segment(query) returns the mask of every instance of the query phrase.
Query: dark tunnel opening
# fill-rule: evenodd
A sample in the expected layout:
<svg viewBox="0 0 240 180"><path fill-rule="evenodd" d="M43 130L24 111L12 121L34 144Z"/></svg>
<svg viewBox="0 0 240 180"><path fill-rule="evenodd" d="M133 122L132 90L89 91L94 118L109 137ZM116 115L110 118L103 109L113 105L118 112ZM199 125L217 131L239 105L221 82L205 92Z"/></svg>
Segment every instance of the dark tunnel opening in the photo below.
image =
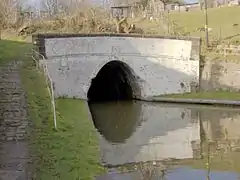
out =
<svg viewBox="0 0 240 180"><path fill-rule="evenodd" d="M123 62L119 61L111 61L104 65L100 70L97 75L94 79L92 79L91 85L89 89L87 94L88 100L89 102L110 101L125 100L129 100L134 99L139 90L139 86L138 88L135 81L135 77L132 72L129 66Z"/></svg>

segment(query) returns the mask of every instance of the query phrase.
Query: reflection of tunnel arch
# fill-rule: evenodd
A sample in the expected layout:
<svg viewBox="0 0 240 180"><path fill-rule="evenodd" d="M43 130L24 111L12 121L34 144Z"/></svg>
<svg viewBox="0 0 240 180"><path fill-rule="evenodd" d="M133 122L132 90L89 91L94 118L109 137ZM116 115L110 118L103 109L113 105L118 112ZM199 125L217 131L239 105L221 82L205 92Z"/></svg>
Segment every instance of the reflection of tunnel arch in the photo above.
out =
<svg viewBox="0 0 240 180"><path fill-rule="evenodd" d="M95 126L98 130L101 135L108 141L114 143L122 143L126 140L131 137L131 136L136 130L136 129L142 121L142 114L141 102L135 101L121 101L120 103L116 102L111 102L102 104L100 103L90 104L89 102L89 106L94 124Z"/></svg>
<svg viewBox="0 0 240 180"><path fill-rule="evenodd" d="M110 61L103 66L98 73L95 78L92 79L91 85L88 91L87 96L89 101L99 101L120 100L124 100L133 99L136 97L140 96L140 88L136 80L136 76L133 71L126 63L119 61Z"/></svg>

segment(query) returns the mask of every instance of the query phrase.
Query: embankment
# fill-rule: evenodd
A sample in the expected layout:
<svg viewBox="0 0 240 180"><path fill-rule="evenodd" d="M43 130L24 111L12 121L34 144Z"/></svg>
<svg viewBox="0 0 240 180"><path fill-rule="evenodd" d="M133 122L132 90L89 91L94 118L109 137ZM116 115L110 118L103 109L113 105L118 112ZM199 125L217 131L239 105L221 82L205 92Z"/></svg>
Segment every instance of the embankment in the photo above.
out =
<svg viewBox="0 0 240 180"><path fill-rule="evenodd" d="M79 179L80 177L84 179L92 179L104 170L99 163L100 161L97 135L96 134L93 124L90 118L87 103L83 101L70 99L60 99L56 101L57 109L58 131L54 130L51 105L47 90L45 81L42 72L36 69L31 57L30 51L32 47L30 43L23 42L0 40L0 64L3 65L14 60L22 62L20 70L21 82L27 98L28 107L28 116L27 120L29 125L28 151L31 156L31 160L32 179L46 180L55 179ZM13 147L8 149L9 153L17 149Z"/></svg>

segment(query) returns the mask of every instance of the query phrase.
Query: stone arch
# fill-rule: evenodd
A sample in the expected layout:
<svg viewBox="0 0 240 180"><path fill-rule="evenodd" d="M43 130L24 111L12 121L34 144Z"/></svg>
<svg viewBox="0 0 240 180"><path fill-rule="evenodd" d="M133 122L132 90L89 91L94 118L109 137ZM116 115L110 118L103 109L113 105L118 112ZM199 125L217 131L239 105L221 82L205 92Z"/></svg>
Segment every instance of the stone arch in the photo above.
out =
<svg viewBox="0 0 240 180"><path fill-rule="evenodd" d="M106 63L105 63L98 68L97 69L96 73L93 74L87 93L87 97L89 101L99 101L120 100L134 99L140 97L141 97L141 89L137 81L137 76L134 71L127 63L117 60L113 60Z"/></svg>

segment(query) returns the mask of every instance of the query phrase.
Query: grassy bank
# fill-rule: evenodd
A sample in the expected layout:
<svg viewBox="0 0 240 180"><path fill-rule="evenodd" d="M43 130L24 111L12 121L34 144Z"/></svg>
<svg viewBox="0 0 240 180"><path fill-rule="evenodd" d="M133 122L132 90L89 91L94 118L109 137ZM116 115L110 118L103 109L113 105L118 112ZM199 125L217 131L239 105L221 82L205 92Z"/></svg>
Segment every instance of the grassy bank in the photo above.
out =
<svg viewBox="0 0 240 180"><path fill-rule="evenodd" d="M170 13L165 12L163 15L163 20L158 19L155 21L149 21L149 19L140 18L132 19L134 20L129 19L129 22L136 24L136 27L139 27L143 29L145 33L168 34L168 30L170 34L179 33L183 35L191 36L195 36L202 37L203 44L205 40L205 32L198 29L199 28L205 28L205 16L204 12L199 9L195 10L191 10L187 12L170 11ZM209 32L209 36L210 42L214 41L219 40L226 42L230 41L232 45L233 44L239 44L240 38L240 19L238 18L240 13L240 7L237 6L229 7L226 7L219 8L209 8L208 11L209 28L212 28Z"/></svg>
<svg viewBox="0 0 240 180"><path fill-rule="evenodd" d="M155 97L160 97L177 98L185 98L202 99L213 99L230 100L240 100L240 93L236 92L229 92L223 91L220 91L216 92L206 92L192 93L178 94L164 95L157 96Z"/></svg>
<svg viewBox="0 0 240 180"><path fill-rule="evenodd" d="M31 48L31 44L29 43L17 41L9 40L0 40L0 65L6 64L7 63L13 60L24 60L28 58L29 56L29 51Z"/></svg>
<svg viewBox="0 0 240 180"><path fill-rule="evenodd" d="M58 115L57 119L58 127L58 131L53 130L53 122L49 97L42 74L36 71L33 65L34 64L26 63L22 70L22 75L23 83L27 92L29 108L30 118L32 122L32 131L31 138L32 146L31 146L34 157L34 169L36 169L35 174L37 178L42 180L61 179L63 180L68 179L91 179L96 175L102 172L103 170L99 163L99 153L98 142L94 128L94 127L88 113L88 108L86 102L78 100L68 99L63 99L57 100L57 109Z"/></svg>
<svg viewBox="0 0 240 180"><path fill-rule="evenodd" d="M0 64L2 65L13 60L22 60L23 64L21 71L23 85L27 93L27 96L31 127L30 128L31 134L29 143L32 157L33 157L33 163L32 168L34 172L35 179L40 180L49 180L82 179L90 180L96 175L104 171L102 167L99 163L99 154L98 141L94 127L88 113L88 108L86 102L72 99L61 99L56 102L58 117L58 131L53 130L53 121L50 100L44 79L42 73L36 70L34 64L31 59L30 52L32 47L29 43L5 40L0 40Z"/></svg>
<svg viewBox="0 0 240 180"><path fill-rule="evenodd" d="M220 39L225 40L235 41L239 42L240 38L239 29L240 31L240 20L238 17L240 13L240 7L236 6L232 6L234 7L211 8L208 9L209 28L212 28L212 31L208 32L211 39L212 40ZM191 36L200 36L204 37L206 33L198 31L197 32L197 28L199 28L204 27L205 23L205 20L204 11L198 10L192 10L194 11L184 12L174 12L170 13L170 19L171 21L175 21L179 26L183 28L185 32L189 32Z"/></svg>

